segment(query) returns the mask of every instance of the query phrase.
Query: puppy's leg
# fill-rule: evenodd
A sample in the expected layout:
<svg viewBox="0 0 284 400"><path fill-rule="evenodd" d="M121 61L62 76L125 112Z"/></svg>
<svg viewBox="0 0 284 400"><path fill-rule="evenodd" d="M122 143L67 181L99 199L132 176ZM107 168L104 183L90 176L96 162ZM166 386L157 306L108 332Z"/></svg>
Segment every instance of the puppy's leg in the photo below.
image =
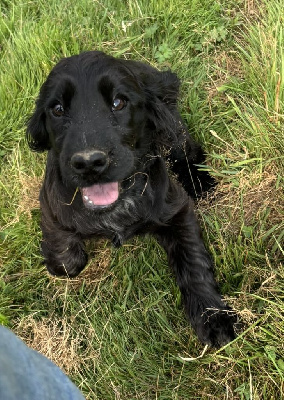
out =
<svg viewBox="0 0 284 400"><path fill-rule="evenodd" d="M84 248L84 244L80 236L74 232L65 229L56 221L50 216L43 213L41 223L43 238L41 245L42 253L45 260L44 261L49 272L54 275L73 277L78 275L83 269L86 266L88 258Z"/></svg>
<svg viewBox="0 0 284 400"><path fill-rule="evenodd" d="M201 341L215 347L222 346L235 338L233 325L236 321L236 317L230 308L224 304L219 293L213 274L213 266L209 255L206 250L201 236L201 232L191 204L187 200L183 206L168 222L168 227L161 228L158 234L158 239L167 252L169 263L173 270L176 276L177 282L182 294L186 312L192 325Z"/></svg>

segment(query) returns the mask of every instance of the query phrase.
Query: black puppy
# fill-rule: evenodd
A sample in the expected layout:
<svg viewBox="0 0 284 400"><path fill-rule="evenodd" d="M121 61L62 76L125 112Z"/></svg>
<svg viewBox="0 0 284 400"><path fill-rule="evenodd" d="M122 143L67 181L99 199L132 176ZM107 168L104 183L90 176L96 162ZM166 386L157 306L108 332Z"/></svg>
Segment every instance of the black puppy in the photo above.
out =
<svg viewBox="0 0 284 400"><path fill-rule="evenodd" d="M189 135L177 110L179 83L177 76L170 71L160 72L149 66L139 62L116 59L101 52L86 52L60 61L53 69L41 89L35 111L28 124L27 135L30 147L37 151L49 150L45 178L40 195L42 217L41 226L43 235L42 250L47 268L51 274L75 277L85 267L87 260L83 240L92 237L107 237L116 247L134 235L152 233L164 248L182 294L187 315L201 341L218 347L233 339L235 317L221 299L213 274L213 266L202 240L199 226L194 213L193 202L187 195L197 196L212 185L213 179L205 172L200 172L195 165L203 162L204 158L202 150ZM171 166L184 188L168 175L167 164Z"/></svg>

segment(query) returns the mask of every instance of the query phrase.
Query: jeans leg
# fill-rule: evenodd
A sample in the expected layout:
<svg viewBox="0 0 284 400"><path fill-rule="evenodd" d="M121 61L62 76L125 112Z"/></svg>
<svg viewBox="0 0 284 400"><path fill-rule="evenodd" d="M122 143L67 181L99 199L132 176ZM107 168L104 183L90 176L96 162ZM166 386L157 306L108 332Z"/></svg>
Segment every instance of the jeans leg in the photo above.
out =
<svg viewBox="0 0 284 400"><path fill-rule="evenodd" d="M61 370L57 366L44 356L34 350L31 349L10 330L0 325L0 399L13 400L84 400L83 396L79 390Z"/></svg>

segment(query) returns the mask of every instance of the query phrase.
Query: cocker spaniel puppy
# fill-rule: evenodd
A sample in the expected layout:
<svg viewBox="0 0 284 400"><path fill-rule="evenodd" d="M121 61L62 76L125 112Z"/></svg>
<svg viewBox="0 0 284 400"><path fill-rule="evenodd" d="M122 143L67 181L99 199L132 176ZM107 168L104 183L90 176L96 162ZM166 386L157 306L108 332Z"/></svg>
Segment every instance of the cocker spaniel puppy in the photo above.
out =
<svg viewBox="0 0 284 400"><path fill-rule="evenodd" d="M110 239L117 248L134 235L152 234L166 251L169 263L181 291L187 316L201 341L218 347L233 339L235 316L221 298L213 274L213 265L204 245L194 210L192 198L196 197L213 185L213 180L207 172L199 171L196 165L205 161L201 147L192 139L184 125L177 108L179 81L176 75L170 71L162 72L140 62L117 59L100 52L93 51L63 59L52 70L40 91L35 110L28 124L27 135L30 148L37 151L48 150L46 172L40 195L42 240L42 251L48 271L52 274L73 277L79 274L88 262L83 240L88 238L103 237Z"/></svg>

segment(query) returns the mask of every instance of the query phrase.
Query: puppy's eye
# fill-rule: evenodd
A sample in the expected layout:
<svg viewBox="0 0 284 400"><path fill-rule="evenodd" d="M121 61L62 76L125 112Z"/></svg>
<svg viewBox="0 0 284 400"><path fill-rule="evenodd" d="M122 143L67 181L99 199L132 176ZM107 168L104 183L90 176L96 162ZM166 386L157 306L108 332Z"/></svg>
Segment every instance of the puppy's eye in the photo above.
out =
<svg viewBox="0 0 284 400"><path fill-rule="evenodd" d="M60 104L55 104L57 105L53 106L51 110L53 115L57 117L59 117L63 115L64 113L64 109L62 105Z"/></svg>
<svg viewBox="0 0 284 400"><path fill-rule="evenodd" d="M121 98L116 98L113 100L112 107L112 111L119 111L123 109L126 105L127 103L125 99Z"/></svg>

